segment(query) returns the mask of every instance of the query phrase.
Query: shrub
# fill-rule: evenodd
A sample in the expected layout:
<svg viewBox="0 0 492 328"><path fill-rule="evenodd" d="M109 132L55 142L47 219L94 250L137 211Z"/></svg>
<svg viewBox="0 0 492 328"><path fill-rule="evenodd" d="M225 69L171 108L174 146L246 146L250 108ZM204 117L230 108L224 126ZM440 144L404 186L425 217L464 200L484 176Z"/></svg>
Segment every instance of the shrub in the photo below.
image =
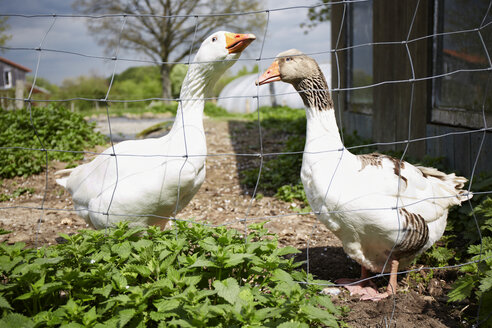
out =
<svg viewBox="0 0 492 328"><path fill-rule="evenodd" d="M302 152L305 141L305 127L306 123L304 111L287 107L260 107L260 119L262 128L278 140L286 139L281 152ZM277 193L278 189L285 185L296 185L300 183L300 169L302 161L302 153L296 154L288 154L271 157L265 157L261 177L261 183L263 190L272 194ZM242 183L251 189L255 186L260 168L252 168L241 172ZM251 113L244 116L252 120L257 120L257 113Z"/></svg>
<svg viewBox="0 0 492 328"><path fill-rule="evenodd" d="M72 236L62 235L66 240L65 244L39 249L25 249L22 243L12 245L0 244L0 273L3 277L0 292L0 307L3 312L0 327L11 327L15 325L55 327L69 325L73 327L287 327L339 326L336 317L341 311L332 304L329 296L318 294L322 287L315 284L301 284L297 281L324 282L314 280L304 272L293 270L301 264L284 256L300 252L292 247L279 248L276 237L267 233L262 224L249 226L250 233L245 240L240 232L223 228L210 228L197 224L177 222L173 230L162 231L155 227L130 229L124 223L109 231L84 231Z"/></svg>
<svg viewBox="0 0 492 328"><path fill-rule="evenodd" d="M204 114L209 117L229 117L236 116L236 114L231 113L227 112L227 110L223 108L218 106L215 104L211 102L206 102L204 108Z"/></svg>
<svg viewBox="0 0 492 328"><path fill-rule="evenodd" d="M99 133L94 132L95 123L87 123L81 115L71 112L60 106L50 105L46 107L32 107L32 125L29 110L4 111L0 109L0 144L4 147L15 147L0 150L0 177L9 178L16 176L27 176L41 172L45 168L47 155L49 160L56 159L69 162L83 158L83 153L63 152L67 151L82 151L86 149L105 142L105 137ZM53 151L47 152L40 149L54 149L63 151Z"/></svg>

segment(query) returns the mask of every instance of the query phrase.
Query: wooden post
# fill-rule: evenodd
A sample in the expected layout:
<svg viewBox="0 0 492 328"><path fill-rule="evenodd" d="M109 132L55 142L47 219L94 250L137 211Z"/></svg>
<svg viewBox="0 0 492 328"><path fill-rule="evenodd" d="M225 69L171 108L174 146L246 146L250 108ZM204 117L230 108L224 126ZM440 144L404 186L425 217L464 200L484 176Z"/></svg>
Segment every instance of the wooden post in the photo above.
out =
<svg viewBox="0 0 492 328"><path fill-rule="evenodd" d="M273 107L277 107L278 105L276 99L274 83L270 83L269 86L270 96L271 106Z"/></svg>
<svg viewBox="0 0 492 328"><path fill-rule="evenodd" d="M336 50L347 46L347 19L348 13L347 6L350 4L342 4L337 1L337 4L331 7L332 12L331 17L331 41L332 49L336 51L332 53L331 60L332 73L331 80L331 88L333 89L346 87L346 76L347 54L347 50L339 51ZM337 91L332 93L336 114L338 115L339 111L343 113L346 109L347 104L346 103L347 91ZM338 80L338 68L341 70L340 75L340 84ZM337 46L337 41L339 38L338 44ZM345 18L344 15L344 9L345 11ZM340 33L340 27L342 30Z"/></svg>
<svg viewBox="0 0 492 328"><path fill-rule="evenodd" d="M398 41L398 44L386 45L373 45L373 71L375 84L383 82L412 79L412 65L416 78L429 76L431 51L431 38L408 43L411 59L404 43L407 39L411 40L429 34L429 30L432 25L429 16L431 1L424 1L420 2L410 35L408 35L418 0L393 1L373 0L373 42L383 42ZM373 111L373 138L375 142L391 142L426 137L427 114L430 110L429 81L424 81L415 82L387 83L374 88L373 95L374 102ZM425 154L425 141L411 143L408 150L408 154L420 158ZM386 146L382 149L403 150L405 144ZM413 87L413 101L411 99Z"/></svg>
<svg viewBox="0 0 492 328"><path fill-rule="evenodd" d="M18 109L22 109L24 106L24 94L25 84L23 80L19 79L17 81L16 79L15 92L15 98L17 99L15 102L15 108Z"/></svg>

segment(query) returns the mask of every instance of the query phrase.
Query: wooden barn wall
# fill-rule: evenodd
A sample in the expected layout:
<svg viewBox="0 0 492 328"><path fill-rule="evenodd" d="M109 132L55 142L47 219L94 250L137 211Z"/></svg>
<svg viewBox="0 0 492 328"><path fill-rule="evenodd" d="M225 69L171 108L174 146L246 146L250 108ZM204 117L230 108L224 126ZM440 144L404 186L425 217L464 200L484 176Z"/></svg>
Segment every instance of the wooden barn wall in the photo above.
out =
<svg viewBox="0 0 492 328"><path fill-rule="evenodd" d="M412 143L407 154L417 159L425 156L442 157L446 167L466 176L470 176L483 138L484 140L480 155L476 164L476 174L483 172L492 172L492 132L474 132L470 129L430 123L431 103L431 83L422 81L414 83L411 122L408 121L412 88L410 82L385 85L373 88L374 98L373 115L362 114L351 111L347 102L346 91L335 91L333 95L337 117L342 113L342 122L345 131L349 133L357 132L357 134L374 142L389 142L406 140L408 136L408 127L410 123L411 129L410 138L429 138L422 142ZM374 22L373 42L402 40L406 39L417 0L394 1L382 0L373 0ZM407 52L403 45L374 46L374 83L402 79L410 79L412 72ZM345 4L332 5L331 28L332 49L337 50L332 56L332 88L347 88L347 51L342 49L347 46L346 35L346 21L343 17ZM409 45L415 71L416 78L430 76L432 72L431 56L432 52L432 44L423 40ZM422 1L409 39L427 35L431 26L432 1ZM336 66L341 67L339 84ZM402 149L401 146L392 146L391 149ZM344 22L341 34L339 29L343 20ZM452 135L436 138L432 137L448 134ZM463 134L454 133L471 132Z"/></svg>
<svg viewBox="0 0 492 328"><path fill-rule="evenodd" d="M482 133L484 132L476 132L461 134L454 134L462 132L470 132L470 129L432 124L427 124L427 137L450 134L451 135L438 138L431 138L426 140L426 154L432 157L444 157L444 164L449 167L466 176L470 176L472 172L482 140L484 140L476 166L476 173L485 172L492 172L492 132Z"/></svg>

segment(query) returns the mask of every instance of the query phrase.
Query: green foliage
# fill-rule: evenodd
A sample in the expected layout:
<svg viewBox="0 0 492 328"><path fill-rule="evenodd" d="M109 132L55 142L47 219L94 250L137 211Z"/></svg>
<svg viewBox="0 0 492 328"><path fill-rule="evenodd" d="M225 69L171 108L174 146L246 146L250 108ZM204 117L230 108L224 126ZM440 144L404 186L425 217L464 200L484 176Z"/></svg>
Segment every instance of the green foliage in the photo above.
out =
<svg viewBox="0 0 492 328"><path fill-rule="evenodd" d="M288 185L298 185L300 181L299 173L302 162L302 151L304 147L305 139L305 129L306 121L304 111L287 107L260 107L260 122L263 129L269 133L283 136L278 140L286 140L285 145L281 152L299 152L295 154L288 154L265 158L263 165L260 184L265 191L272 193L276 193L281 186ZM248 187L252 188L256 183L259 171L258 167L241 172L242 182ZM257 113L245 114L245 117L254 121L257 119Z"/></svg>
<svg viewBox="0 0 492 328"><path fill-rule="evenodd" d="M482 219L481 229L482 233L488 235L488 236L492 235L492 198L488 197L484 200L484 201L475 208L474 213Z"/></svg>
<svg viewBox="0 0 492 328"><path fill-rule="evenodd" d="M300 252L292 247L279 248L276 237L268 233L261 223L249 227L250 234L245 239L240 232L222 227L209 228L202 225L177 222L173 230L162 231L155 227L129 229L124 223L109 231L83 231L73 236L61 235L68 241L64 244L38 249L25 249L25 244L19 243L12 245L0 244L0 274L3 278L0 290L1 326L86 327L306 327L320 326L338 327L337 317L342 313L332 303L330 297L319 293L322 287L315 284L300 284L296 281L326 282L314 280L304 272L295 270L300 264L284 256Z"/></svg>
<svg viewBox="0 0 492 328"><path fill-rule="evenodd" d="M60 106L51 105L46 107L32 107L32 126L29 110L8 111L0 110L0 144L4 147L20 147L0 150L0 176L7 178L18 176L25 176L41 172L45 168L47 155L49 160L54 159L68 162L84 158L82 153L60 152L48 152L36 149L51 149L77 151L82 151L86 149L105 142L105 138L100 134L93 131L95 124L86 122L81 115L71 112ZM42 145L38 142L38 136L41 141Z"/></svg>
<svg viewBox="0 0 492 328"><path fill-rule="evenodd" d="M158 66L153 65L151 66L135 66L127 68L126 70L118 74L115 74L114 78L114 82L131 80L136 81L141 81L146 79L159 81L160 77L160 72Z"/></svg>
<svg viewBox="0 0 492 328"><path fill-rule="evenodd" d="M110 99L127 100L132 100L155 98L161 97L162 89L162 80L161 82L159 67L155 66L138 66L134 67L131 67L119 74L115 75L113 85L110 94ZM133 107L143 107L141 102L126 103L126 106Z"/></svg>
<svg viewBox="0 0 492 328"><path fill-rule="evenodd" d="M89 76L81 76L74 78L65 79L59 89L57 94L53 96L59 99L87 98L92 99L104 99L109 87L109 83L106 78L95 75ZM74 103L78 110L87 110L96 106L94 101L84 100L76 100Z"/></svg>
<svg viewBox="0 0 492 328"><path fill-rule="evenodd" d="M146 109L151 111L155 113L170 113L174 115L176 115L178 107L178 102L164 102L158 101L150 104Z"/></svg>
<svg viewBox="0 0 492 328"><path fill-rule="evenodd" d="M108 99L115 100L132 100L153 99L162 97L162 82L159 66L135 66L127 69L119 74L115 74ZM53 93L54 97L62 99L80 98L100 99L104 99L109 88L110 81L110 77L105 78L95 75L90 76L82 76L72 79L64 80L61 87L59 88L42 79L38 79L36 84L46 88ZM173 97L178 98L180 92L181 86L187 71L187 66L183 64L178 64L173 67L170 74L172 93ZM141 109L152 103L151 100L143 102L139 101L135 102L120 103L116 102L112 103L111 111L131 111L134 109ZM77 110L86 112L93 110L97 107L94 101L76 100L74 103ZM104 107L105 103L99 102L100 106Z"/></svg>
<svg viewBox="0 0 492 328"><path fill-rule="evenodd" d="M452 248L450 248L436 244L434 244L425 254L425 256L421 258L426 260L423 261L429 266L441 267L447 265L456 258L456 251ZM445 235L440 241L448 239Z"/></svg>
<svg viewBox="0 0 492 328"><path fill-rule="evenodd" d="M486 229L481 233L486 236L492 236L490 228L487 228L490 223L490 217L487 216L487 209L490 204L486 194L475 194L470 202L472 207L469 206L469 203L465 203L460 207L456 207L451 210L448 217L447 233L452 240L453 246L456 246L458 253L457 253L460 258L464 255L466 248L462 248L463 245L468 245L476 243L480 241L480 236L477 230L477 226ZM474 178L473 187L473 192L490 191L492 188L492 175L483 174Z"/></svg>
<svg viewBox="0 0 492 328"><path fill-rule="evenodd" d="M170 76L172 92L172 96L177 99L180 95L180 94L182 83L186 75L188 68L188 66L184 64L177 64L171 69Z"/></svg>
<svg viewBox="0 0 492 328"><path fill-rule="evenodd" d="M492 320L488 315L492 310L492 199L484 194L475 193L470 202L472 206L466 201L461 207L455 207L450 210L446 231L440 242L423 254L419 260L431 266L444 266L477 261L477 263L466 265L459 269L460 275L453 284L452 289L448 294L450 302L468 300L471 304L480 305L480 319L488 318L485 326L492 326ZM492 176L483 174L474 179L472 187L475 192L492 190ZM474 317L468 318L473 321ZM470 315L475 316L475 312Z"/></svg>
<svg viewBox="0 0 492 328"><path fill-rule="evenodd" d="M8 19L8 17L0 17L0 46L6 45L4 44L13 37L12 36L6 33L4 32L9 29L10 26L6 23Z"/></svg>
<svg viewBox="0 0 492 328"><path fill-rule="evenodd" d="M223 117L233 117L238 115L231 113L227 112L227 110L223 108L218 106L215 104L211 102L206 102L204 108L204 114L209 117L216 117L214 118Z"/></svg>
<svg viewBox="0 0 492 328"><path fill-rule="evenodd" d="M458 278L453 285L452 290L448 295L450 301L461 301L467 298L471 299L473 302L481 304L480 311L480 318L488 318L484 326L492 326L492 317L487 316L492 312L492 198L488 197L475 207L474 211L470 213L469 220L475 221L470 216L475 215L479 224L480 230L482 237L482 242L477 244L471 245L467 248L467 256L463 255L463 262L478 261L476 263L465 265L459 269L464 274ZM463 234L469 240L472 235L471 231L466 231L469 233ZM478 235L478 233L475 226L475 234Z"/></svg>
<svg viewBox="0 0 492 328"><path fill-rule="evenodd" d="M53 84L46 79L38 76L36 79L36 81L35 85L43 88L47 90L52 94L57 94L59 91L59 87L55 84ZM26 76L26 80L31 83L33 82L34 78L33 76Z"/></svg>
<svg viewBox="0 0 492 328"><path fill-rule="evenodd" d="M291 185L285 185L278 188L277 193L274 195L278 198L286 202L291 202L295 200L299 200L304 202L305 204L309 204L308 203L305 192L301 183L299 183L293 186Z"/></svg>
<svg viewBox="0 0 492 328"><path fill-rule="evenodd" d="M13 194L8 194L4 193L0 194L0 202L8 201L8 200L19 197L21 195L27 193L32 194L34 193L34 189L32 188L24 187L20 187L18 188L11 193Z"/></svg>
<svg viewBox="0 0 492 328"><path fill-rule="evenodd" d="M206 102L204 106L204 114L209 117L231 117L236 116L236 114L232 114L228 112L223 108L218 106L211 102ZM178 102L165 103L161 102L156 102L150 105L147 109L151 109L152 112L162 113L167 112L171 113L174 115L176 115L178 107Z"/></svg>
<svg viewBox="0 0 492 328"><path fill-rule="evenodd" d="M331 5L328 6L329 0L319 0L319 6L309 8L308 13L308 18L310 22L306 24L307 23L301 23L299 27L307 29L303 32L307 35L308 31L316 26L320 23L325 22L330 20L331 16Z"/></svg>
<svg viewBox="0 0 492 328"><path fill-rule="evenodd" d="M302 184L300 182L295 185L284 185L277 189L277 194L276 192L275 197L283 201L288 202L292 202L295 200L301 201L303 204L301 208L296 207L298 206L293 207L294 210L303 213L310 212L311 209Z"/></svg>

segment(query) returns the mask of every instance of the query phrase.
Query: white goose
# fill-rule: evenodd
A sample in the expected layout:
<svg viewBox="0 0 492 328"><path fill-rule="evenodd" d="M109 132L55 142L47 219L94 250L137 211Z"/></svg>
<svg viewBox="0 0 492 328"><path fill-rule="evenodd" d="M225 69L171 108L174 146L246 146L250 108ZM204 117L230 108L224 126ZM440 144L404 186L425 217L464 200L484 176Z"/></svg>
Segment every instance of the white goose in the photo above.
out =
<svg viewBox="0 0 492 328"><path fill-rule="evenodd" d="M307 126L306 139L301 172L301 178L309 202L318 219L322 222L342 241L345 252L361 265L361 279L368 278L368 271L376 272L391 271L387 292L379 294L374 288L365 287L365 282L345 286L353 293L362 295L361 299L380 299L396 292L398 266L408 264L417 255L431 247L442 235L445 229L448 210L473 196L461 189L467 180L454 174L446 174L432 168L418 166L381 154L354 155L345 148L341 140L327 83L316 61L297 50L292 49L279 54L268 70L261 76L257 83L261 85L279 80L292 84L302 98L306 107ZM352 279L340 279L338 283L347 283L356 281Z"/></svg>
<svg viewBox="0 0 492 328"><path fill-rule="evenodd" d="M75 210L88 223L98 230L124 220L129 221L131 225L152 225L165 226L170 216L174 215L188 203L200 188L205 178L206 140L202 121L205 98L210 92L221 75L239 58L241 53L256 37L252 34L237 34L221 31L213 34L203 41L193 61L190 65L181 90L178 111L172 128L168 134L160 138L124 141L114 146L114 155L111 147L90 162L72 169L59 171L58 174L69 174L69 176L57 179L57 183L66 188L72 196Z"/></svg>

